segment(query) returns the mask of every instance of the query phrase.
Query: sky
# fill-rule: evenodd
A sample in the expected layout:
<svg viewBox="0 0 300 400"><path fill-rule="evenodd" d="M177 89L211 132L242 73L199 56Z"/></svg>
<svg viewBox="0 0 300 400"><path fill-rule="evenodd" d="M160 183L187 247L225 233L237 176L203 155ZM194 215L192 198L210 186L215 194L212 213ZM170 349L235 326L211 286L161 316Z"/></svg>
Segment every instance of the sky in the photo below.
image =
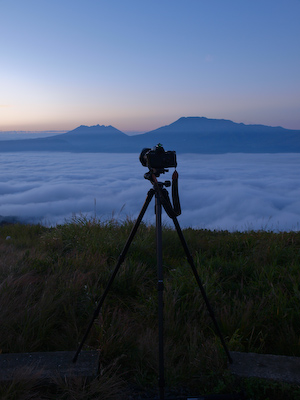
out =
<svg viewBox="0 0 300 400"><path fill-rule="evenodd" d="M128 218L136 219L146 198L148 190L153 186L143 176L147 169L140 164L138 154L75 153L22 153L1 153L0 197L0 217L14 216L26 222L43 224L48 226L72 221L72 217L78 218L85 217L89 219L94 217L103 222L113 218L121 222ZM190 227L204 229L238 231L256 230L281 231L300 231L300 189L299 182L300 154L226 154L220 155L180 154L177 156L179 179L179 194L182 212L178 219L182 228ZM143 222L155 224L154 198L149 206ZM173 225L163 210L162 219L164 225ZM160 181L171 179L172 169L168 173L160 176Z"/></svg>
<svg viewBox="0 0 300 400"><path fill-rule="evenodd" d="M262 124L300 130L300 23L300 0L150 0L50 0L0 0L0 131L20 130L27 131L50 130L71 130L80 125L112 125L122 131L145 132L173 122L183 116L199 116L228 119L249 124Z"/></svg>

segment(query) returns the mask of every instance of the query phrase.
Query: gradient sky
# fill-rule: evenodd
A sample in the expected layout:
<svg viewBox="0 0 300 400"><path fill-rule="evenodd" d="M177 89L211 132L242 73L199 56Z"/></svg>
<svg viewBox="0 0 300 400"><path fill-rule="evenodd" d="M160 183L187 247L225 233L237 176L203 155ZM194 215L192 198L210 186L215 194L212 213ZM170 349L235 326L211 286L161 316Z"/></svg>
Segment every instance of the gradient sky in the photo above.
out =
<svg viewBox="0 0 300 400"><path fill-rule="evenodd" d="M79 125L110 124L123 131L147 131L170 123L182 116L200 116L230 119L236 122L257 123L300 130L300 0L113 0L0 0L0 130L26 130L73 129Z"/></svg>

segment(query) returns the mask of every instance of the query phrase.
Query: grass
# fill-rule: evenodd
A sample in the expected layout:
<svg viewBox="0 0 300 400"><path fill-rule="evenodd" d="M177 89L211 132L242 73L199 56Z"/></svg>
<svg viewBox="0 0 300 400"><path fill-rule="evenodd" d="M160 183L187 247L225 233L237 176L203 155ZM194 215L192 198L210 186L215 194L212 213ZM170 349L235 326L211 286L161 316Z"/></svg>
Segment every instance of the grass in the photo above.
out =
<svg viewBox="0 0 300 400"><path fill-rule="evenodd" d="M79 218L51 229L42 226L10 225L0 226L0 351L5 353L45 351L76 350L91 319L98 300L104 290L133 225L129 219L120 225L113 220L107 223ZM273 233L264 231L234 232L185 229L183 232L222 332L230 350L300 356L300 232ZM0 397L4 399L19 398L94 399L119 399L127 386L151 390L157 387L158 365L157 288L155 228L142 223L90 333L84 349L100 349L101 377L93 382L58 382L56 392L43 388L42 394L34 379L28 379L25 387L18 379L0 388ZM186 388L189 394L211 392L227 393L243 388L252 399L299 398L299 387L248 380L237 381L226 371L226 358L186 258L175 231L164 226L163 232L164 277L165 365L167 387L178 391Z"/></svg>

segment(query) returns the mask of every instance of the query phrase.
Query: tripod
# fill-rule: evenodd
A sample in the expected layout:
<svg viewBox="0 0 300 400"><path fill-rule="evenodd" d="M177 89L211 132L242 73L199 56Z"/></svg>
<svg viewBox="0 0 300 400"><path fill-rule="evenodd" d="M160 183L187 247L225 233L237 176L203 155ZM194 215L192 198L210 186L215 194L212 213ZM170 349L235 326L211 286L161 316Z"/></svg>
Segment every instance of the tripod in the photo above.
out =
<svg viewBox="0 0 300 400"><path fill-rule="evenodd" d="M134 226L118 259L116 266L100 299L84 336L72 361L75 363L92 327L95 320L98 316L101 308L115 278L124 260L131 243L136 233L146 211L154 195L155 196L156 232L157 271L158 281L157 290L158 288L158 317L159 339L159 399L163 400L165 383L164 374L164 347L163 324L163 293L164 289L162 259L163 261L162 250L162 226L161 221L162 205L168 215L172 219L178 235L185 252L188 261L192 269L195 278L200 290L208 311L214 324L216 332L220 339L223 347L230 363L232 363L232 359L218 325L204 288L202 284L192 257L177 219L177 215L181 213L179 202L177 184L178 175L176 170L173 175L173 177L172 191L174 207L173 209L167 190L162 187L171 185L169 181L163 183L157 181L155 174L150 172L145 174L145 178L150 180L153 186L148 192L146 199Z"/></svg>

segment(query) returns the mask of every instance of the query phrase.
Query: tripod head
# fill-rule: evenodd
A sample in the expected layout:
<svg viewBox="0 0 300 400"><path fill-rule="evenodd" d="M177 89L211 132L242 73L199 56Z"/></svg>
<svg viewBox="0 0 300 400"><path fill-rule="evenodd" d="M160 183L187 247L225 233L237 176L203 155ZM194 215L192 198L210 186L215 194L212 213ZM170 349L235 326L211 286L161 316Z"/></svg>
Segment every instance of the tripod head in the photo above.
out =
<svg viewBox="0 0 300 400"><path fill-rule="evenodd" d="M152 184L157 183L163 185L161 186L170 187L171 185L171 181L167 180L164 182L158 182L156 178L160 176L160 175L161 174L156 171L151 169L146 173L144 174L144 178L150 181ZM163 173L170 171L165 169Z"/></svg>
<svg viewBox="0 0 300 400"><path fill-rule="evenodd" d="M148 167L149 171L144 174L144 178L149 180L153 185L156 195L160 196L162 204L169 217L173 218L181 214L180 204L178 190L178 174L176 168L172 176L172 197L174 208L172 205L167 190L162 187L171 187L171 181L159 182L156 179L162 174L169 171L168 167L177 167L176 155L176 151L165 151L162 145L160 143L152 148L144 148L140 154L139 159L143 166Z"/></svg>
<svg viewBox="0 0 300 400"><path fill-rule="evenodd" d="M144 175L145 179L149 179L153 185L156 196L160 196L161 203L165 210L168 216L173 219L181 214L181 210L178 189L178 174L177 170L174 171L172 176L172 196L173 206L170 200L169 193L164 187L171 187L171 182L168 180L164 182L158 182L156 175L151 169L149 172Z"/></svg>

